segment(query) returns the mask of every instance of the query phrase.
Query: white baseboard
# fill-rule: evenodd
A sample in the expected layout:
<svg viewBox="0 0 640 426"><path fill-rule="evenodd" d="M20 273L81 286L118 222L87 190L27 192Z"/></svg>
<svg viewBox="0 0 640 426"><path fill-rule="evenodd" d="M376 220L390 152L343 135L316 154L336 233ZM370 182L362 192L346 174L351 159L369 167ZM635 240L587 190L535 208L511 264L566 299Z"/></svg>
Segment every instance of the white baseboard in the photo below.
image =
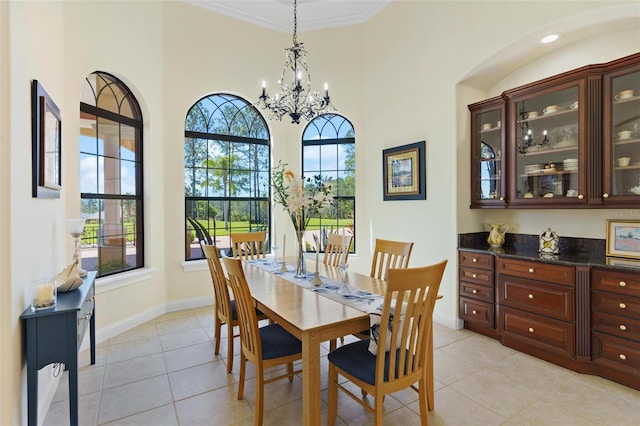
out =
<svg viewBox="0 0 640 426"><path fill-rule="evenodd" d="M463 322L460 318L449 315L438 314L438 313L433 312L433 321L438 324L448 327L455 330L459 330L463 328Z"/></svg>
<svg viewBox="0 0 640 426"><path fill-rule="evenodd" d="M211 305L213 304L213 295L169 302L164 305L159 305L118 321L107 326L103 327L96 331L96 344L99 344L133 328L143 324L165 313ZM90 343L86 333L79 351L88 350ZM99 305L97 308L99 313Z"/></svg>

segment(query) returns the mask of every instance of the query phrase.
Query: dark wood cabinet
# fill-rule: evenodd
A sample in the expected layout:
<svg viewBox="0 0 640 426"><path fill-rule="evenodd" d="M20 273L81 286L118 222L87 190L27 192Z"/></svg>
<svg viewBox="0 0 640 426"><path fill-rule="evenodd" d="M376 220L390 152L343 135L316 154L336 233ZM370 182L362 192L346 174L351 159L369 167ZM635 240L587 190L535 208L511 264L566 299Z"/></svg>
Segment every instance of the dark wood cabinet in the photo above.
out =
<svg viewBox="0 0 640 426"><path fill-rule="evenodd" d="M637 207L640 203L640 53L603 64L589 65L506 91L500 96L469 105L471 116L471 208L580 208Z"/></svg>
<svg viewBox="0 0 640 426"><path fill-rule="evenodd" d="M640 389L640 274L627 272L613 271L602 269L592 269L591 273L592 291L592 312L591 316L592 336L592 360L598 367L598 373L603 376Z"/></svg>
<svg viewBox="0 0 640 426"><path fill-rule="evenodd" d="M499 331L503 344L557 362L557 358L549 358L551 354L573 360L575 353L575 322L574 267L503 258L497 258L497 303L499 307Z"/></svg>
<svg viewBox="0 0 640 426"><path fill-rule="evenodd" d="M471 112L471 164L472 187L471 207L496 208L502 208L506 206L506 163L505 134L506 105L501 97L497 97L468 106Z"/></svg>
<svg viewBox="0 0 640 426"><path fill-rule="evenodd" d="M640 271L601 265L551 261L496 252L459 248L459 315L466 329L500 340L504 345L579 372L598 375L640 390Z"/></svg>
<svg viewBox="0 0 640 426"><path fill-rule="evenodd" d="M459 255L459 268L460 316L465 321L465 328L493 337L497 337L497 332L495 326L495 314L494 303L495 299L494 272L494 256L489 254L469 252L460 250Z"/></svg>

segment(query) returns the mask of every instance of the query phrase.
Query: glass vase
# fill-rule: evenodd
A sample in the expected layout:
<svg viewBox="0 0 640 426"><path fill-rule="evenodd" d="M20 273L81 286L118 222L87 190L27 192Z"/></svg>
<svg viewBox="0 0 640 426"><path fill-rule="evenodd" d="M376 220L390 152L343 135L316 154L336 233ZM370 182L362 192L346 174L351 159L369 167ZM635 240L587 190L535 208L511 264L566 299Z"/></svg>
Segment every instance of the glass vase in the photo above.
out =
<svg viewBox="0 0 640 426"><path fill-rule="evenodd" d="M304 252L304 230L302 230L297 232L297 253L295 273L295 278L306 278L306 266Z"/></svg>

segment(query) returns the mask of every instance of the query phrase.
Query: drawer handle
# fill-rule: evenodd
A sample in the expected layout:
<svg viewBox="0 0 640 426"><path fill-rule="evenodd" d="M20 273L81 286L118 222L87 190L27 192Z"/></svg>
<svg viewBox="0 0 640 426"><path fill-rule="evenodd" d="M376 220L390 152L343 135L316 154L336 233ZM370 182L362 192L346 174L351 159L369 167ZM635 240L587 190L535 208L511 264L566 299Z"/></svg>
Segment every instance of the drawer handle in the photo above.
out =
<svg viewBox="0 0 640 426"><path fill-rule="evenodd" d="M624 281L620 281L619 283L620 287L624 287L626 286L626 282Z"/></svg>
<svg viewBox="0 0 640 426"><path fill-rule="evenodd" d="M533 299L534 297L534 295L533 294L529 294L528 297L529 299Z"/></svg>
<svg viewBox="0 0 640 426"><path fill-rule="evenodd" d="M625 309L626 308L626 304L624 303L620 303L619 306L621 309Z"/></svg>
<svg viewBox="0 0 640 426"><path fill-rule="evenodd" d="M529 268L528 271L529 273L533 273L534 271L534 269L533 268Z"/></svg>
<svg viewBox="0 0 640 426"><path fill-rule="evenodd" d="M475 263L477 262L477 258L472 258L472 262Z"/></svg>
<svg viewBox="0 0 640 426"><path fill-rule="evenodd" d="M620 354L619 357L621 360L626 360L626 355L624 354Z"/></svg>
<svg viewBox="0 0 640 426"><path fill-rule="evenodd" d="M620 330L624 331L628 330L627 329L626 325L623 324L619 326Z"/></svg>
<svg viewBox="0 0 640 426"><path fill-rule="evenodd" d="M479 292L475 289L473 290L472 291L473 294L477 294Z"/></svg>
<svg viewBox="0 0 640 426"><path fill-rule="evenodd" d="M529 329L528 327L528 331L531 333L533 333L535 331L534 328L530 327Z"/></svg>
<svg viewBox="0 0 640 426"><path fill-rule="evenodd" d="M477 314L477 311L476 310L472 310L472 314L475 315Z"/></svg>
<svg viewBox="0 0 640 426"><path fill-rule="evenodd" d="M473 273L472 276L472 278L477 278L477 274Z"/></svg>

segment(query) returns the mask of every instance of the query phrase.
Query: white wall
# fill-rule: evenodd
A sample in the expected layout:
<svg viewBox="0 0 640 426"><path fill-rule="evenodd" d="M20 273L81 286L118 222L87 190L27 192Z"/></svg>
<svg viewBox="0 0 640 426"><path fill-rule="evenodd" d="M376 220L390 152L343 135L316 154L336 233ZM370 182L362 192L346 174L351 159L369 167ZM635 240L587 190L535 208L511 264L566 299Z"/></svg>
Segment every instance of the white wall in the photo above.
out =
<svg viewBox="0 0 640 426"><path fill-rule="evenodd" d="M78 215L78 105L83 77L96 70L112 73L124 81L140 101L144 117L146 269L126 276L127 280L99 280L96 310L99 341L166 310L212 302L211 285L205 264L184 266L183 232L184 208L182 157L184 118L189 107L202 97L221 90L255 101L263 77L272 88L282 69L283 49L291 44L291 35L271 31L177 2L67 2L0 2L0 85L0 190L0 270L1 344L3 348L0 366L0 424L26 424L26 404L21 332L18 317L27 304L21 293L30 280L59 271L70 259L73 244L65 229L64 218ZM523 25L530 36L555 21L624 2L552 2L540 9L539 2L422 2L397 0L363 25L298 34L310 53L309 62L316 86L329 81L336 108L353 122L356 131L358 252L351 262L355 271L368 273L371 257L371 242L375 237L416 241L411 265L418 266L449 259L441 291L445 298L437 303L436 321L457 327L456 233L481 230L483 222L494 218L511 222L522 232L536 233L552 220L528 212L469 211L468 112L465 105L541 76L546 69L573 68L573 51L580 65L638 48L637 39L594 37L515 73L502 76L491 88L473 81L475 69L523 36ZM31 199L30 94L30 79L39 79L61 109L63 125L63 188L61 200ZM427 201L382 202L381 150L421 140L427 143ZM269 122L273 143L273 156L299 169L301 126L284 122ZM562 210L552 224L561 235L584 236L605 213ZM274 209L280 231L288 220L278 207ZM54 388L46 376L41 385L47 392Z"/></svg>

